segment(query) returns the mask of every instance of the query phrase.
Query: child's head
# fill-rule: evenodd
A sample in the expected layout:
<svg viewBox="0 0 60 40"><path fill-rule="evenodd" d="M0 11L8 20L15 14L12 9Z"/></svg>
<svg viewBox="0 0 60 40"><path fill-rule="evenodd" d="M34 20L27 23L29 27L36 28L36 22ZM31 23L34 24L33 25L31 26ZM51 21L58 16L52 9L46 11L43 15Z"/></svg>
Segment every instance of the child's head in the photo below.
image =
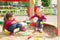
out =
<svg viewBox="0 0 60 40"><path fill-rule="evenodd" d="M6 17L7 20L12 20L14 15L12 14L14 13L8 12L5 17Z"/></svg>
<svg viewBox="0 0 60 40"><path fill-rule="evenodd" d="M36 10L37 12L35 13L39 16L42 16L43 14L42 9L38 9Z"/></svg>

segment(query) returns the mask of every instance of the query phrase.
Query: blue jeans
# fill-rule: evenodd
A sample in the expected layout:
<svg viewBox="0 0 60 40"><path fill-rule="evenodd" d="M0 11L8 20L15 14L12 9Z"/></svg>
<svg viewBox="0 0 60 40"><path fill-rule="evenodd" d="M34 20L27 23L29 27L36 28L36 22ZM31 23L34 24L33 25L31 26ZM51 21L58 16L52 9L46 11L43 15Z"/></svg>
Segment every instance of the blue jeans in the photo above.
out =
<svg viewBox="0 0 60 40"><path fill-rule="evenodd" d="M43 29L43 24L42 24L39 23L43 20L37 20L36 24L36 28L38 28L39 24L40 24L40 29Z"/></svg>
<svg viewBox="0 0 60 40"><path fill-rule="evenodd" d="M22 24L11 24L11 25L8 29L8 31L13 32L15 31L13 30L17 28L21 29L22 28Z"/></svg>

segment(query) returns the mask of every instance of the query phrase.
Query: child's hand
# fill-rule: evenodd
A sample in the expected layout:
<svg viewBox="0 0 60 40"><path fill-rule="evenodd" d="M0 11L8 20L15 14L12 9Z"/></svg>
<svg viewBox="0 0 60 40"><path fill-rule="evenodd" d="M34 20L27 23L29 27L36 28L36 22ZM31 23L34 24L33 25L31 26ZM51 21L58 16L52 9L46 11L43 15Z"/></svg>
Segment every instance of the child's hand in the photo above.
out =
<svg viewBox="0 0 60 40"><path fill-rule="evenodd" d="M43 22L46 22L46 19L44 19Z"/></svg>
<svg viewBox="0 0 60 40"><path fill-rule="evenodd" d="M1 31L4 32L5 32L5 30Z"/></svg>
<svg viewBox="0 0 60 40"><path fill-rule="evenodd" d="M18 22L14 21L10 24L14 24Z"/></svg>
<svg viewBox="0 0 60 40"><path fill-rule="evenodd" d="M29 21L32 23L34 23L34 21L32 20Z"/></svg>
<svg viewBox="0 0 60 40"><path fill-rule="evenodd" d="M28 18L25 19L28 20L29 20L29 16Z"/></svg>

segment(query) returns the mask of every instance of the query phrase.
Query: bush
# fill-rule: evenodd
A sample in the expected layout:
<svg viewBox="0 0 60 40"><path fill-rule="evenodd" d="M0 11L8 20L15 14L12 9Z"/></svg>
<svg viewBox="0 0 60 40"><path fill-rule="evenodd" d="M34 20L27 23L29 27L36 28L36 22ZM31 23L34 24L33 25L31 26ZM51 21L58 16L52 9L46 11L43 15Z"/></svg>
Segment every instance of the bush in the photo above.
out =
<svg viewBox="0 0 60 40"><path fill-rule="evenodd" d="M42 1L42 5L45 7L49 6L51 1L52 0L40 0Z"/></svg>

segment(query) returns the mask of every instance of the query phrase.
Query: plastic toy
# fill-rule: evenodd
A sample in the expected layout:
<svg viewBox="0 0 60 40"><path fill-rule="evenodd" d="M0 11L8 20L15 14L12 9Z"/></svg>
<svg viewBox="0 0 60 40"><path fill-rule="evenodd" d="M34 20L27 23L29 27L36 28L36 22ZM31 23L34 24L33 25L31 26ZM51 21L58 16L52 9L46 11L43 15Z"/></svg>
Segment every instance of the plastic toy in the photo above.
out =
<svg viewBox="0 0 60 40"><path fill-rule="evenodd" d="M35 40L39 40L39 37L36 37Z"/></svg>
<svg viewBox="0 0 60 40"><path fill-rule="evenodd" d="M44 22L40 22L40 24L44 24Z"/></svg>
<svg viewBox="0 0 60 40"><path fill-rule="evenodd" d="M28 38L28 40L32 37L30 35Z"/></svg>
<svg viewBox="0 0 60 40"><path fill-rule="evenodd" d="M30 26L35 27L36 25L36 23L30 23Z"/></svg>
<svg viewBox="0 0 60 40"><path fill-rule="evenodd" d="M22 33L22 36L26 36L30 35L26 32Z"/></svg>
<svg viewBox="0 0 60 40"><path fill-rule="evenodd" d="M30 21L26 21L27 24L30 24Z"/></svg>
<svg viewBox="0 0 60 40"><path fill-rule="evenodd" d="M0 24L3 24L3 21L0 21Z"/></svg>
<svg viewBox="0 0 60 40"><path fill-rule="evenodd" d="M3 34L8 35L11 33L9 31L5 31L4 33L3 31Z"/></svg>

